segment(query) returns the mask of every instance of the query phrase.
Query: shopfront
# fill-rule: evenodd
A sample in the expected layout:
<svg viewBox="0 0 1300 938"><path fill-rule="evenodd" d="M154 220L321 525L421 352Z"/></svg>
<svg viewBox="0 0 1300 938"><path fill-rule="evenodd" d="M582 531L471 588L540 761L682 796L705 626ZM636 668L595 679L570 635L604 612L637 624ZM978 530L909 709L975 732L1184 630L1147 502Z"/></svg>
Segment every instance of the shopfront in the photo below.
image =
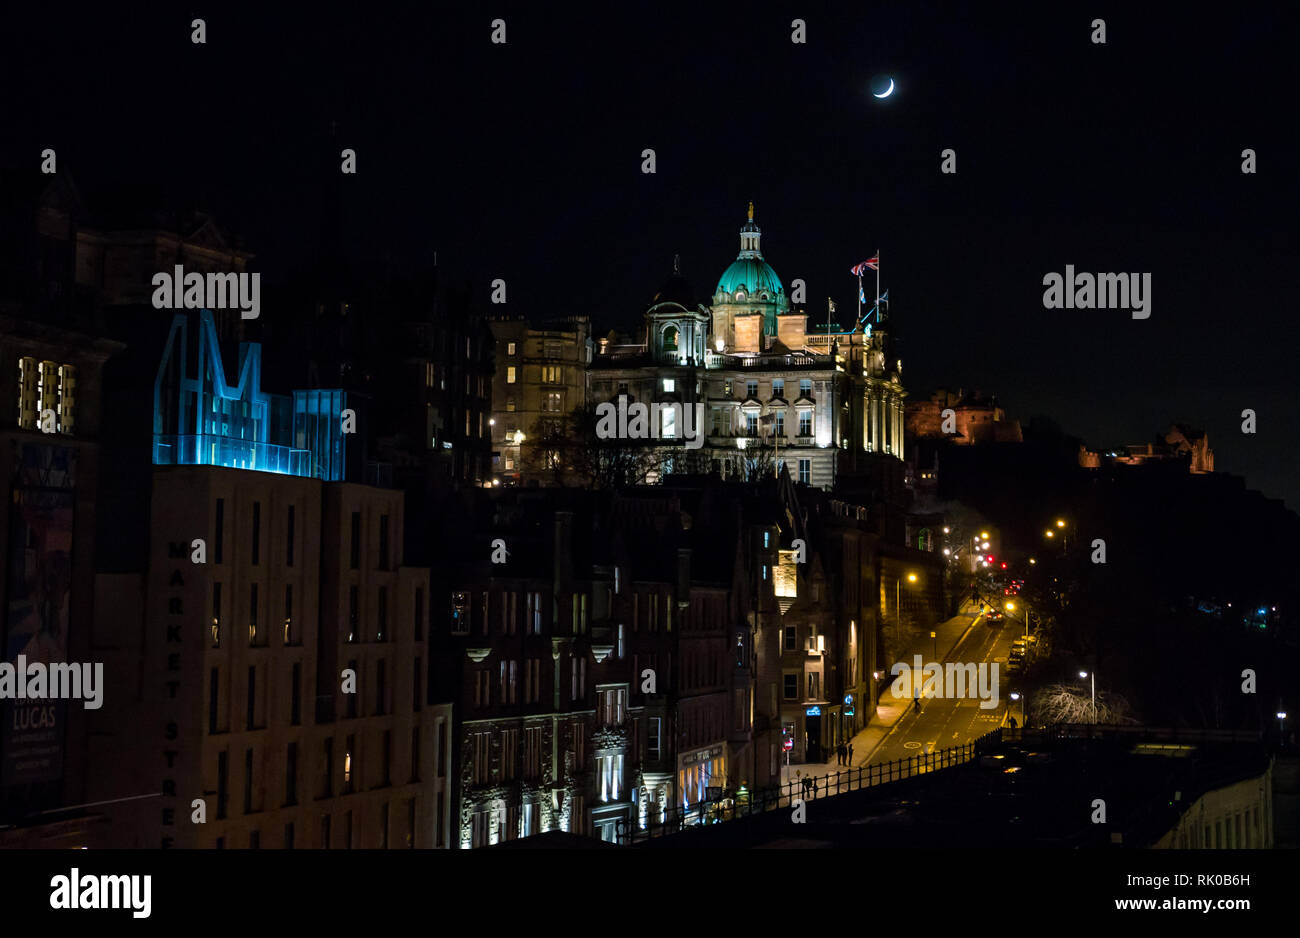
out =
<svg viewBox="0 0 1300 938"><path fill-rule="evenodd" d="M683 806L688 807L709 799L709 789L725 790L727 786L727 773L725 745L718 743L711 746L689 751L681 754L678 759L678 784Z"/></svg>

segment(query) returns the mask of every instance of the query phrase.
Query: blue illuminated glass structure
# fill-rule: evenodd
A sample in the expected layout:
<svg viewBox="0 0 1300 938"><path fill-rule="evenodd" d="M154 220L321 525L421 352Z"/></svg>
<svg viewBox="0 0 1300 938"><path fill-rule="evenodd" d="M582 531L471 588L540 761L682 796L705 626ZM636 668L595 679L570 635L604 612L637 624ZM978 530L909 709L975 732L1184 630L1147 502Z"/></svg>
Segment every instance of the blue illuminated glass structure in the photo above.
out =
<svg viewBox="0 0 1300 938"><path fill-rule="evenodd" d="M347 393L339 389L293 391L292 397L264 392L261 388L261 343L240 343L237 383L228 385L211 311L198 311L196 344L190 345L190 315L181 312L173 320L154 385L153 464L158 465L209 465L316 478L325 481L344 481L347 437L342 431L342 411L347 408ZM193 348L197 368L192 376L187 361Z"/></svg>

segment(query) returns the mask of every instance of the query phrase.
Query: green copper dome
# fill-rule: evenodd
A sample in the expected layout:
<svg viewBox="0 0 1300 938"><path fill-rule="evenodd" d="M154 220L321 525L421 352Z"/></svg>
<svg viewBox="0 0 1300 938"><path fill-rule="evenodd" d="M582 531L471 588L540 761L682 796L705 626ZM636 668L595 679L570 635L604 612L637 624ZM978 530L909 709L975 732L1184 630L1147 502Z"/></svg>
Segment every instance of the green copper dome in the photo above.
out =
<svg viewBox="0 0 1300 938"><path fill-rule="evenodd" d="M783 287L773 268L764 260L760 248L761 231L753 220L754 211L752 201L748 210L748 219L740 232L741 249L737 258L722 275L718 283L716 294L726 294L725 300L737 302L736 292L743 291L745 295L741 302L777 302L783 294Z"/></svg>
<svg viewBox="0 0 1300 938"><path fill-rule="evenodd" d="M778 295L783 294L783 287L779 278L773 268L760 257L756 258L739 258L730 265L720 278L716 293L725 294L734 302L737 291L744 290L746 301L761 302L761 294L765 291L768 295L768 302L776 302Z"/></svg>

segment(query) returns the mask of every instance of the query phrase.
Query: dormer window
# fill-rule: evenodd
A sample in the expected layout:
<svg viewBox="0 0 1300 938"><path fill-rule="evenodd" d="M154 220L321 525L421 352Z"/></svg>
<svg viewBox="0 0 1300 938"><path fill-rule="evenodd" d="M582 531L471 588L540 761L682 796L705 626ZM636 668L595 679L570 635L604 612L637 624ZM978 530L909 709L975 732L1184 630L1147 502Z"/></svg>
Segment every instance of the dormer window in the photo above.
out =
<svg viewBox="0 0 1300 938"><path fill-rule="evenodd" d="M767 293L765 292L760 294L760 299L763 301L768 301L769 297Z"/></svg>
<svg viewBox="0 0 1300 938"><path fill-rule="evenodd" d="M736 301L743 301L747 298L744 290L738 290L735 295Z"/></svg>

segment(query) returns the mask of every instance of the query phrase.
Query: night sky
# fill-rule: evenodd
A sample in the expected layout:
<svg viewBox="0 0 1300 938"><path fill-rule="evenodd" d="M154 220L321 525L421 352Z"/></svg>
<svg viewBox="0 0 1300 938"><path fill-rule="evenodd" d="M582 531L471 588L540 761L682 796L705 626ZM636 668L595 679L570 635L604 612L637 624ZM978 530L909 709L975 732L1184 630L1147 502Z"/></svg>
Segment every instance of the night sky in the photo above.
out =
<svg viewBox="0 0 1300 938"><path fill-rule="evenodd" d="M41 149L53 146L90 205L121 184L148 183L164 193L161 207L204 208L246 241L265 280L282 281L309 266L316 249L324 187L334 184L342 146L358 151L358 175L343 177L345 245L360 271L380 261L417 270L437 255L443 275L470 281L485 304L491 278L507 279L511 312L536 317L586 312L600 331L632 328L677 254L703 300L739 249L737 232L753 199L765 256L785 282L807 281L811 319L823 320L828 294L844 312L857 306L851 266L879 249L909 391L958 386L996 392L1013 418L1046 414L1096 447L1148 441L1174 419L1207 429L1219 469L1246 476L1249 485L1300 507L1292 444L1300 438L1293 370L1297 300L1295 49L1282 10L1176 7L1155 14L1118 3L1008 5L836 4L766 5L604 5L578 10L555 4L419 5L403 12L373 4L234 12L227 3L130 12L114 4L76 15L53 6L5 12L0 65L5 77L0 163L37 166ZM1152 318L1138 322L1125 310L1044 310L1042 276L1070 263L1078 270L1152 273ZM867 94L872 76L893 75L899 91L883 103ZM190 19L207 19L207 45L190 43ZM490 20L507 19L507 45L490 44ZM940 150L956 149L958 174L940 174ZM1242 435L1240 411L1258 411L1259 434ZM807 45L790 43L793 18L807 20ZM1258 174L1240 173L1244 147L1257 150ZM656 149L658 174L642 175L640 152ZM1107 45L1090 42L1093 18L1106 19Z"/></svg>

